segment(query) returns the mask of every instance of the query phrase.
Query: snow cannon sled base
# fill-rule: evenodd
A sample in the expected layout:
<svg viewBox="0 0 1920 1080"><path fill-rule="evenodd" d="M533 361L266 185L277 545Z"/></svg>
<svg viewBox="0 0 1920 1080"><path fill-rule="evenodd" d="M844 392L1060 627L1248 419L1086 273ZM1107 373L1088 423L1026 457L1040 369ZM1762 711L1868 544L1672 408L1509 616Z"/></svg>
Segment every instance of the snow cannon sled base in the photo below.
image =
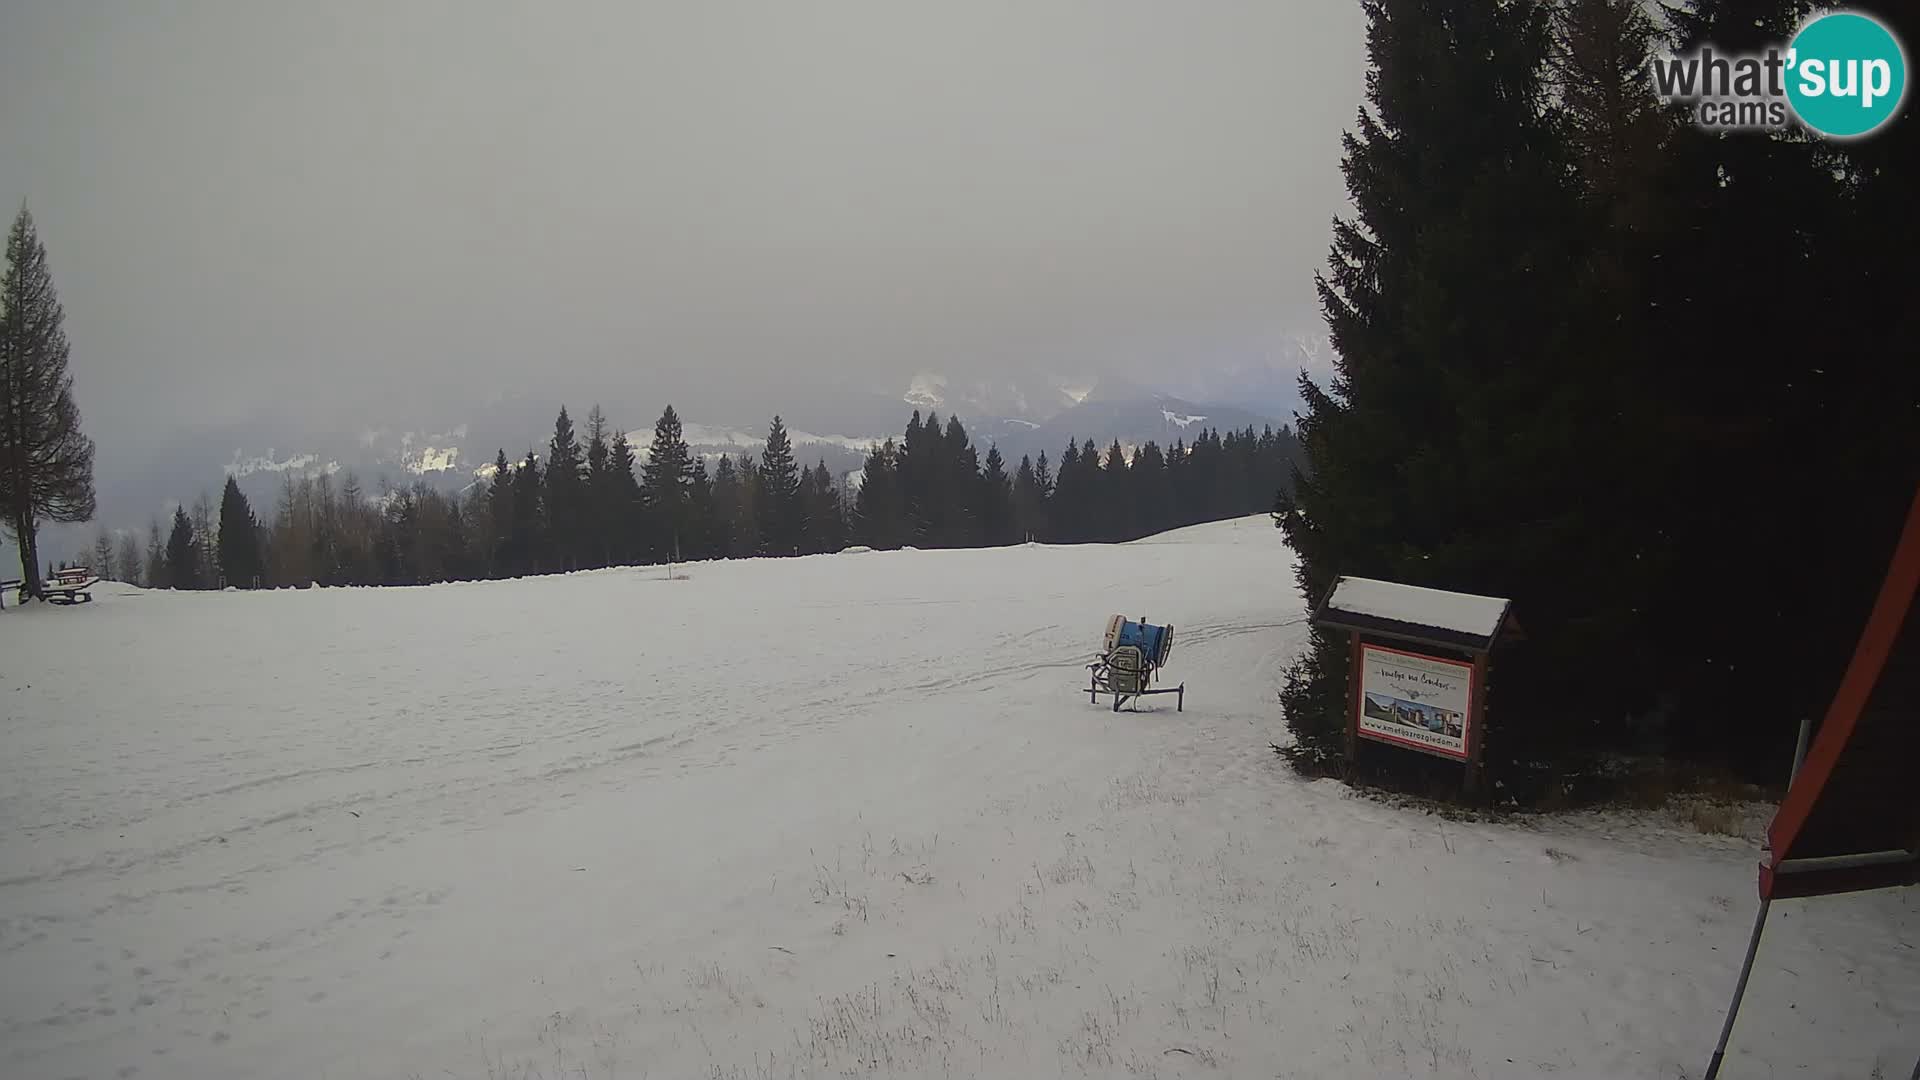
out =
<svg viewBox="0 0 1920 1080"><path fill-rule="evenodd" d="M1158 694L1177 694L1176 711L1184 711L1184 682L1172 688L1152 688L1153 680L1170 655L1174 628L1127 620L1124 616L1116 615L1109 620L1103 640L1103 652L1096 661L1087 666L1090 672L1089 703L1097 704L1100 694L1112 695L1112 710L1117 712L1127 700Z"/></svg>

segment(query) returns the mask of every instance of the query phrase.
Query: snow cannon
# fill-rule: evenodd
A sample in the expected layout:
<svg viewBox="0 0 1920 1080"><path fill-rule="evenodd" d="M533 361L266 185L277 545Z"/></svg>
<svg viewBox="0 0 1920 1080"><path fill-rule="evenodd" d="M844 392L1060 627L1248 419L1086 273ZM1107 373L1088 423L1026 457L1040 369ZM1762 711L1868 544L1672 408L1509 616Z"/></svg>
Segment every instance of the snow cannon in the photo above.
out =
<svg viewBox="0 0 1920 1080"><path fill-rule="evenodd" d="M1177 711L1184 710L1184 683L1172 688L1153 688L1152 683L1170 655L1173 641L1173 627L1149 624L1145 619L1131 620L1122 615L1113 615L1107 623L1101 655L1088 666L1090 672L1089 701L1097 705L1100 695L1110 695L1115 713L1128 701L1156 694L1177 694Z"/></svg>
<svg viewBox="0 0 1920 1080"><path fill-rule="evenodd" d="M1170 653L1173 640L1173 632L1171 626L1157 626L1141 621L1131 621L1120 615L1113 615L1109 621L1105 638L1105 651L1109 653L1122 646L1134 646L1139 648L1146 659L1156 668L1164 666Z"/></svg>

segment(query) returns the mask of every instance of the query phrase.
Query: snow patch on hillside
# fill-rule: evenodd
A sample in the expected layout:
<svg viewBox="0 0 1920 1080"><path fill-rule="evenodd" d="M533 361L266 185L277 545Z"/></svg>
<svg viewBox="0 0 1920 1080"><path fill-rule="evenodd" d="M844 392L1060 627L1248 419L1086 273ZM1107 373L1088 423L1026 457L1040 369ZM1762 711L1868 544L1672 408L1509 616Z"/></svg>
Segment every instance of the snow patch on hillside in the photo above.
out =
<svg viewBox="0 0 1920 1080"><path fill-rule="evenodd" d="M260 472L274 472L311 477L336 474L342 468L337 461L320 462L319 455L311 453L295 454L279 460L274 449L269 448L264 455L248 457L239 449L234 450L233 459L223 467L225 474L239 479Z"/></svg>
<svg viewBox="0 0 1920 1080"><path fill-rule="evenodd" d="M416 454L410 455L404 463L408 471L417 474L450 471L457 466L460 450L456 447L437 448L430 446L425 446Z"/></svg>
<svg viewBox="0 0 1920 1080"><path fill-rule="evenodd" d="M689 447L705 451L699 455L711 461L727 455L730 451L758 451L764 447L766 438L734 429L695 424L682 424L682 437ZM796 429L788 429L789 444L797 451L806 446L830 445L862 453L885 439L877 436L858 437L833 434L823 435ZM628 437L635 450L637 459L644 461L650 458L652 431L629 433Z"/></svg>
<svg viewBox="0 0 1920 1080"><path fill-rule="evenodd" d="M939 407L944 404L948 381L944 376L923 372L917 374L910 380L908 388L902 397L904 403L915 408L926 409Z"/></svg>

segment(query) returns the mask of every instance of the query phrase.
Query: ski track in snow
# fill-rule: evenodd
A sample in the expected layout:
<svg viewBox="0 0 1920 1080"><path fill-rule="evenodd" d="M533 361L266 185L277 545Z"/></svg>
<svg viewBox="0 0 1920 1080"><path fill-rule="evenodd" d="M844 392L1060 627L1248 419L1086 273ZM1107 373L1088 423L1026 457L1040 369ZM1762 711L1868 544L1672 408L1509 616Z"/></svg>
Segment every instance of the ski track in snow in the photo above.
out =
<svg viewBox="0 0 1920 1080"><path fill-rule="evenodd" d="M65 1077L1196 1076L1695 1077L1709 1052L1754 911L1755 838L1705 837L1657 813L1453 823L1292 776L1265 747L1284 736L1274 691L1306 632L1288 555L1267 519L1253 517L1113 547L880 553L694 565L676 582L661 567L412 589L170 595L107 587L93 605L0 613L0 1076ZM1725 1076L1902 1076L1920 1052L1920 906L1911 890L1777 905ZM1160 697L1117 715L1076 693L1107 616L1117 611L1177 626L1167 684L1187 683L1187 711Z"/></svg>

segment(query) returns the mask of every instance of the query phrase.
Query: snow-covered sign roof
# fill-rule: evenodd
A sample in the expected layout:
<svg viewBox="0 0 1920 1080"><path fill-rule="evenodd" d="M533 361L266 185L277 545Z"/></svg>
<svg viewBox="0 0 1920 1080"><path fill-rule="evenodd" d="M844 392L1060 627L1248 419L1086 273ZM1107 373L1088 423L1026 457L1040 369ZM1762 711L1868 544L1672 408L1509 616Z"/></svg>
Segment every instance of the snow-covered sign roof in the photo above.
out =
<svg viewBox="0 0 1920 1080"><path fill-rule="evenodd" d="M1506 620L1510 603L1508 599L1447 591L1366 578L1341 577L1315 618L1329 625L1419 637L1479 649L1489 648Z"/></svg>

